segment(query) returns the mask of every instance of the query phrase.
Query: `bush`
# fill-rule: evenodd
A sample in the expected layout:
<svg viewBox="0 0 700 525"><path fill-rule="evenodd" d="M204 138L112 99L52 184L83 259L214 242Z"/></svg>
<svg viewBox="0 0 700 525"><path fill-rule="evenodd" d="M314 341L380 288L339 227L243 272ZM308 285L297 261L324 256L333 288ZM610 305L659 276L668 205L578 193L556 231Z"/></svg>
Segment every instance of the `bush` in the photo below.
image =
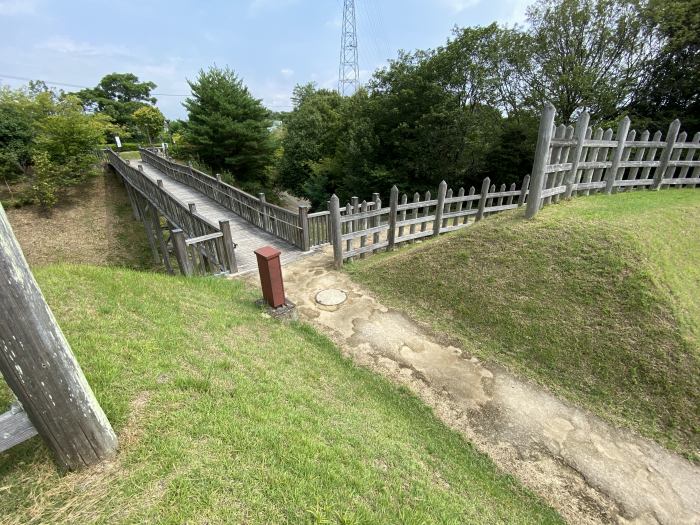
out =
<svg viewBox="0 0 700 525"><path fill-rule="evenodd" d="M31 187L30 194L35 201L43 208L48 209L55 205L58 199L57 195L58 189L61 184L61 177L60 170L51 161L46 152L40 152L34 155L33 182Z"/></svg>

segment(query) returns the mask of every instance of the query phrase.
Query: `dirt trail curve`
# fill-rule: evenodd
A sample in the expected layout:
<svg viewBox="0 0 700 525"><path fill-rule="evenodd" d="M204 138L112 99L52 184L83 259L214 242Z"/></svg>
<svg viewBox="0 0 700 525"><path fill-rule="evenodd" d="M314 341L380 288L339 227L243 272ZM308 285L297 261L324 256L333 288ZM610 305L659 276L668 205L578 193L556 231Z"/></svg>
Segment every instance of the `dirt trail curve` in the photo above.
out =
<svg viewBox="0 0 700 525"><path fill-rule="evenodd" d="M402 314L386 308L345 274L331 270L331 258L327 251L287 265L284 270L288 298L297 304L300 315L334 339L339 346L359 364L370 368L410 388L433 407L439 417L490 456L499 467L515 476L545 499L571 523L700 524L700 468L646 439L616 428L495 366L485 364L456 347L442 344ZM316 294L323 289L339 289L347 292L348 300L340 306L326 307L315 303Z"/></svg>

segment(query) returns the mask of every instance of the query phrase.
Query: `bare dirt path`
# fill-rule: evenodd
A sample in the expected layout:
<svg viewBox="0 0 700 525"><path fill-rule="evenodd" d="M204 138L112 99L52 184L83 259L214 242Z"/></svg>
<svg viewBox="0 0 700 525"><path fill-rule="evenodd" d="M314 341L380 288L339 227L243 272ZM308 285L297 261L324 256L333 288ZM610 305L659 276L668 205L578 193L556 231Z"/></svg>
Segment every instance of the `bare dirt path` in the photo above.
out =
<svg viewBox="0 0 700 525"><path fill-rule="evenodd" d="M700 468L654 443L627 431L614 428L587 412L566 403L540 388L518 378L496 366L480 362L459 348L443 343L400 313L386 308L344 273L331 270L331 256L327 251L284 266L287 296L297 304L301 319L309 321L331 337L356 363L370 368L411 389L433 408L439 417L490 456L499 467L515 476L545 499L571 523L700 524ZM347 301L339 306L321 306L315 302L316 293L325 289L341 289L348 295Z"/></svg>

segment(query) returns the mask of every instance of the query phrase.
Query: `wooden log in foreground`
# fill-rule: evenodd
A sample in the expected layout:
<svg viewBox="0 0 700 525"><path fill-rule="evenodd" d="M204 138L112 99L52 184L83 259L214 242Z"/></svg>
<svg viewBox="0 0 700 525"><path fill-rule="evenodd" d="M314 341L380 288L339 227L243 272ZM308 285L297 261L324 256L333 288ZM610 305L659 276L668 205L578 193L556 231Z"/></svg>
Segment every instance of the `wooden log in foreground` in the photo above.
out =
<svg viewBox="0 0 700 525"><path fill-rule="evenodd" d="M0 319L0 371L27 413L33 425L52 451L58 464L62 467L73 470L91 465L115 454L117 447L117 437L98 403L87 381L33 276L10 226L4 211L0 204Z"/></svg>

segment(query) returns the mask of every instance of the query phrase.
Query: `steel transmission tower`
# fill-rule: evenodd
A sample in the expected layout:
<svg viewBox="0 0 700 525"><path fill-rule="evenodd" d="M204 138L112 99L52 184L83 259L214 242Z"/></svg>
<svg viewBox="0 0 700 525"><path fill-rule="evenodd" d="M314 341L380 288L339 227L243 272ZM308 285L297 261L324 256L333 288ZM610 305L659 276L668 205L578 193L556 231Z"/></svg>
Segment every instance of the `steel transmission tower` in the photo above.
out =
<svg viewBox="0 0 700 525"><path fill-rule="evenodd" d="M344 0L340 59L338 92L344 96L353 94L359 88L359 72L355 6L355 0Z"/></svg>

